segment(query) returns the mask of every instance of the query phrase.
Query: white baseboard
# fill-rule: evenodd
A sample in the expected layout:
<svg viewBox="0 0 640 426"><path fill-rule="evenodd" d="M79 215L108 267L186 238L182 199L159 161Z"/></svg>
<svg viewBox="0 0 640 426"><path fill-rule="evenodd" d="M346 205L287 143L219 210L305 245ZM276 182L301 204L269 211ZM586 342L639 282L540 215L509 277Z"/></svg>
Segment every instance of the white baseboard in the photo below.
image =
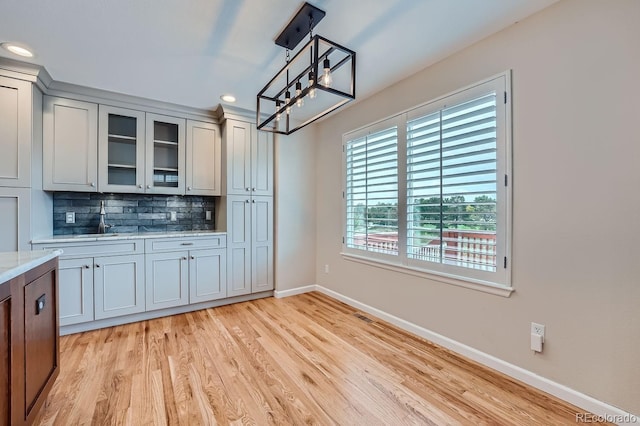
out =
<svg viewBox="0 0 640 426"><path fill-rule="evenodd" d="M277 290L274 291L274 298L282 298L292 296L309 292L316 291L317 289L315 284L313 285L309 285L281 291Z"/></svg>
<svg viewBox="0 0 640 426"><path fill-rule="evenodd" d="M275 293L275 297L280 298L315 291L320 292L365 312L369 313L402 329L424 338L472 360L561 399L599 417L599 419L618 424L640 424L640 415L634 415L618 408L529 371L442 335L434 332L351 298L319 285L310 285Z"/></svg>

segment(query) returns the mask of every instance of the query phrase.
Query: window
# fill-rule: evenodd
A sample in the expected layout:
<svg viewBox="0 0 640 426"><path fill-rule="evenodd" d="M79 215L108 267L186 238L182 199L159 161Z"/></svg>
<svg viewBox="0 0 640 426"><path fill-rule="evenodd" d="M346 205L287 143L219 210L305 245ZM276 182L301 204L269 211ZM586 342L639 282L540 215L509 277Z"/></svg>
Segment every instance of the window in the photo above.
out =
<svg viewBox="0 0 640 426"><path fill-rule="evenodd" d="M398 151L397 126L391 126L356 138L348 142L345 147L347 168L346 191L346 199L347 247L374 253L398 255Z"/></svg>
<svg viewBox="0 0 640 426"><path fill-rule="evenodd" d="M385 121L344 136L345 166L345 235L344 254L457 280L491 286L509 287L509 201L508 181L510 161L508 110L508 75L504 74L423 105Z"/></svg>

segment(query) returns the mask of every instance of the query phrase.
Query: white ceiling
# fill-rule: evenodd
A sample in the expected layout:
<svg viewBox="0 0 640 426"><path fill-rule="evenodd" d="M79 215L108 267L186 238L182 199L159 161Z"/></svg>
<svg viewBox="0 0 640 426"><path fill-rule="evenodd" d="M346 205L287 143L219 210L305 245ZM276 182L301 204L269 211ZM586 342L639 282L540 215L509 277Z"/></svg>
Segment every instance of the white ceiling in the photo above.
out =
<svg viewBox="0 0 640 426"><path fill-rule="evenodd" d="M231 93L237 97L237 106L255 110L256 94L284 64L284 50L272 42L304 2L297 0L0 0L0 42L20 42L32 48L37 56L27 61L43 65L55 80L200 108L213 109L220 103L220 94ZM357 98L362 99L451 54L548 6L558 0L312 0L312 4L326 11L326 16L313 31L357 52ZM18 58L1 48L0 56Z"/></svg>

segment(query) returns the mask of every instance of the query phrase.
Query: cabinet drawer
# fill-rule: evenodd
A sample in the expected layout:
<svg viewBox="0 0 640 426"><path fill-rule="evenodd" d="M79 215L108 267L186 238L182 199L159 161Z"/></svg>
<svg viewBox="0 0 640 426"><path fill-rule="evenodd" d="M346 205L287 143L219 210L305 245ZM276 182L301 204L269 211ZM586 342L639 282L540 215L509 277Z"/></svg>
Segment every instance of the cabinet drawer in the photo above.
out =
<svg viewBox="0 0 640 426"><path fill-rule="evenodd" d="M221 248L226 247L226 235L216 235L216 236L181 238L177 238L147 239L145 242L145 249L146 253L160 252L165 251L186 250L212 248Z"/></svg>
<svg viewBox="0 0 640 426"><path fill-rule="evenodd" d="M131 240L109 241L108 242L100 241L54 244L56 243L36 244L32 245L34 250L49 249L59 249L63 250L63 254L61 255L61 259L65 259L83 257L91 257L109 255L136 254L144 254L144 248L143 240Z"/></svg>

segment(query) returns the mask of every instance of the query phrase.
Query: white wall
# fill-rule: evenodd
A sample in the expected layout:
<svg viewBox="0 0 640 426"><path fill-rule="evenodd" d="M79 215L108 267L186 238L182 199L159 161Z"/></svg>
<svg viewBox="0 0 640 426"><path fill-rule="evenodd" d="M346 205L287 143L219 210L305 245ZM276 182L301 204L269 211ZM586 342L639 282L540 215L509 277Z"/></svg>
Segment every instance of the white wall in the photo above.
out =
<svg viewBox="0 0 640 426"><path fill-rule="evenodd" d="M640 128L640 0L564 0L339 113L318 125L316 140L317 236L316 283L463 343L630 412L640 414L640 200ZM513 69L513 284L516 291L509 299L347 261L341 257L341 134L508 69ZM531 320L547 325L544 353L536 355L529 348L529 327ZM330 274L324 274L324 264L330 264Z"/></svg>
<svg viewBox="0 0 640 426"><path fill-rule="evenodd" d="M315 226L316 220L315 189L315 152L313 127L306 127L291 135L285 136L277 135L275 142L275 178L276 182L275 203L275 273L276 291L282 291L303 286L315 284L315 264L316 242Z"/></svg>

